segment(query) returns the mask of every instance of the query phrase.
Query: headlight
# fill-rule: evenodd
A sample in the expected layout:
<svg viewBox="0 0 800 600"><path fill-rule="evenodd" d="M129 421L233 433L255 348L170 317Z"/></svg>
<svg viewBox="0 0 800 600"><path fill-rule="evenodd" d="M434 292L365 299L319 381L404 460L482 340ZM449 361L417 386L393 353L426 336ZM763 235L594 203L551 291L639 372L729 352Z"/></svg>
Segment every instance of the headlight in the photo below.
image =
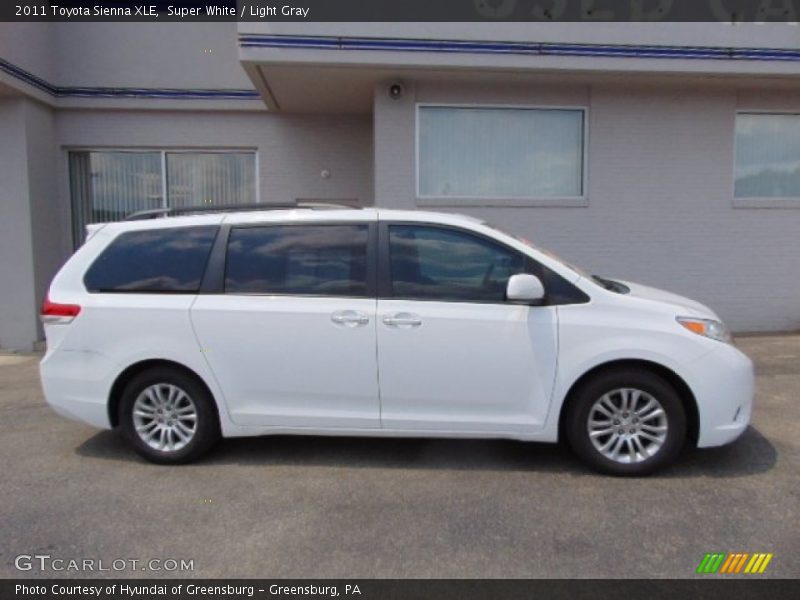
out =
<svg viewBox="0 0 800 600"><path fill-rule="evenodd" d="M732 340L729 332L724 324L720 321L709 319L704 319L688 317L676 317L677 322L690 331L697 334L719 341L730 344Z"/></svg>

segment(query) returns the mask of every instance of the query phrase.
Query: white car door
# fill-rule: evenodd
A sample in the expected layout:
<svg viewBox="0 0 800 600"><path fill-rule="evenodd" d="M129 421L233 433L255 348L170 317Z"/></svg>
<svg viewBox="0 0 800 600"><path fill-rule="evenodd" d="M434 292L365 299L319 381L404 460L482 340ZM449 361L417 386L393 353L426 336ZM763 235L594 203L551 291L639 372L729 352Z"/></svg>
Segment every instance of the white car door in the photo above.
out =
<svg viewBox="0 0 800 600"><path fill-rule="evenodd" d="M530 267L530 260L520 253L486 237L466 230L420 223L381 223L381 285L377 321L382 426L387 429L473 433L524 432L542 427L546 417L556 370L557 346L557 315L555 306L524 306L505 302L505 288L509 277Z"/></svg>
<svg viewBox="0 0 800 600"><path fill-rule="evenodd" d="M201 349L223 391L231 419L237 424L258 426L372 428L380 427L377 377L374 274L374 223L363 222L342 224L315 223L232 226L228 237L223 293L200 294L190 312Z"/></svg>

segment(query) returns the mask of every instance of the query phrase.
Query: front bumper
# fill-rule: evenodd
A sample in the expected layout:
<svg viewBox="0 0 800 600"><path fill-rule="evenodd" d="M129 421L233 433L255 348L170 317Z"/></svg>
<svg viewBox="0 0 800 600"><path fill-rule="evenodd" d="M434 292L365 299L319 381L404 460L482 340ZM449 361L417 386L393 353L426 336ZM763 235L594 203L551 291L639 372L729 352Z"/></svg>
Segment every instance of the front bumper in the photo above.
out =
<svg viewBox="0 0 800 600"><path fill-rule="evenodd" d="M719 343L720 346L691 364L689 368L689 384L695 396L699 415L699 423L698 448L719 446L732 442L742 434L748 426L751 418L754 394L754 373L752 361L733 345Z"/></svg>

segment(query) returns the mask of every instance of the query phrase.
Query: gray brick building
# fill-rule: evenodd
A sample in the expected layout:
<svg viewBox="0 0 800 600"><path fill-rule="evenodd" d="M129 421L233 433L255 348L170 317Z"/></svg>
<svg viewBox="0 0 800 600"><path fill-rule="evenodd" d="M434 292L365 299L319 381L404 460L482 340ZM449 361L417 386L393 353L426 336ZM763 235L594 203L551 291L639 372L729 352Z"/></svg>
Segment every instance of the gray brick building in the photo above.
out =
<svg viewBox="0 0 800 600"><path fill-rule="evenodd" d="M530 239L594 273L642 282L694 297L714 307L735 331L800 329L800 37L796 25L711 23L661 24L335 23L201 23L197 24L5 23L0 24L0 258L0 347L27 351L41 336L36 313L51 276L80 241L87 223L122 217L128 211L167 205L332 200L397 208L420 208L473 214Z"/></svg>

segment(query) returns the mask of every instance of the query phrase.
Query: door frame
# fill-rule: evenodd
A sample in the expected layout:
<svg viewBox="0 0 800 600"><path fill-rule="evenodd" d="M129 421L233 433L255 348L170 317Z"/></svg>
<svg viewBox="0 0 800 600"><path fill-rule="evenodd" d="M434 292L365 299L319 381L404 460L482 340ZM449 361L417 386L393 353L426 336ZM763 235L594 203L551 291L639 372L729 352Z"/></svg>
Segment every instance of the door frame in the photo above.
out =
<svg viewBox="0 0 800 600"><path fill-rule="evenodd" d="M524 259L522 266L523 272L535 274L541 278L544 270L543 265L530 255L486 233L462 226L436 222L401 219L378 219L378 308L376 316L377 340L379 351L378 367L381 385L381 429L393 435L447 436L458 437L511 437L517 439L535 439L544 429L552 400L552 387L557 374L557 342L554 343L552 372L543 391L541 414L530 412L528 421L488 422L481 426L467 420L456 426L439 421L428 427L407 423L397 411L396 399L392 400L395 410L388 411L392 415L387 424L386 395L392 391L384 387L386 379L381 363L385 354L385 338L381 330L383 317L393 311L381 304L397 301L407 305L400 310L412 313L419 311L425 321L425 306L449 304L467 307L493 312L499 310L526 309L529 316L534 309L552 311L553 327L557 329L557 299L550 300L546 295L543 301L535 303L521 303L505 300L474 300L439 298L411 298L393 295L392 291L389 228L394 225L417 227L450 231L474 238L520 256ZM541 417L541 421L531 416L535 414ZM418 304L418 309L414 309L413 304ZM554 335L557 341L557 330Z"/></svg>

